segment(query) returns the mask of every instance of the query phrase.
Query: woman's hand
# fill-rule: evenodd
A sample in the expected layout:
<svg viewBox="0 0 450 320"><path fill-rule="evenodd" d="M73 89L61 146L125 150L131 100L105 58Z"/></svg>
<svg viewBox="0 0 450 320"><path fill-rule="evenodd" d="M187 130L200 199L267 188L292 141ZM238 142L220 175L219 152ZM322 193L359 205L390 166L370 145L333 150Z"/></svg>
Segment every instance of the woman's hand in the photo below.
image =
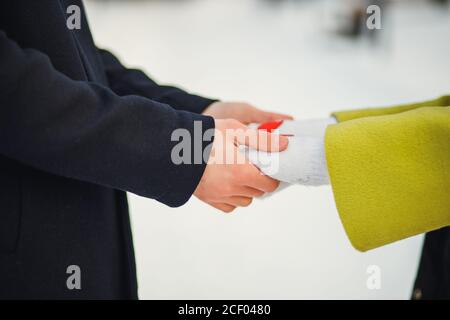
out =
<svg viewBox="0 0 450 320"><path fill-rule="evenodd" d="M287 115L283 114L264 111L257 108L247 103L239 102L215 102L206 108L203 114L206 115L211 116L216 119L234 119L244 124L256 123L260 123L277 120L292 120L294 117Z"/></svg>

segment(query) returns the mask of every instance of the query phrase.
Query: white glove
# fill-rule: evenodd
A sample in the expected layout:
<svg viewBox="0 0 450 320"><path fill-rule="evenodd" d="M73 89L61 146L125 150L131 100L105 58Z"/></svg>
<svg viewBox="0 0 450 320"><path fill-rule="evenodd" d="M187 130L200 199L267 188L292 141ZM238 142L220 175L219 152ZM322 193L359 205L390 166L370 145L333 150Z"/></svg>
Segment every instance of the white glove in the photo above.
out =
<svg viewBox="0 0 450 320"><path fill-rule="evenodd" d="M279 153L269 153L247 148L243 150L246 154L249 160L265 174L280 181L292 184L298 184L310 186L317 186L329 184L329 178L325 155L324 139L326 127L337 122L334 118L327 118L325 119L316 119L300 121L284 121L275 133L278 134L292 135L289 139L289 144L287 150ZM255 125L250 126L255 128Z"/></svg>

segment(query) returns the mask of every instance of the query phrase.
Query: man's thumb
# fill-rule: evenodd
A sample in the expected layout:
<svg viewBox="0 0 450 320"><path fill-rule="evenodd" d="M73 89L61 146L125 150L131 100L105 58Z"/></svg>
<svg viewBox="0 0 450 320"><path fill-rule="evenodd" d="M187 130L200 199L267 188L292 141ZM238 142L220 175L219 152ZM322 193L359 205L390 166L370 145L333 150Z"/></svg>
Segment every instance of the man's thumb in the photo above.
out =
<svg viewBox="0 0 450 320"><path fill-rule="evenodd" d="M236 140L239 144L244 145L256 150L270 152L278 152L283 151L287 148L289 141L287 137L269 133L269 132L262 130L249 129L238 133L236 136Z"/></svg>

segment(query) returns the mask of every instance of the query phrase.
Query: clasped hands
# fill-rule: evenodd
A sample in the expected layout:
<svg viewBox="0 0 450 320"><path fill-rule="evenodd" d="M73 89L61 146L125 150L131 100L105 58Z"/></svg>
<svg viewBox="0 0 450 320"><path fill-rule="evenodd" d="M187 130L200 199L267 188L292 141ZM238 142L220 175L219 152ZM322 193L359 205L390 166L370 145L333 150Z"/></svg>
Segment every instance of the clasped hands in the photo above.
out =
<svg viewBox="0 0 450 320"><path fill-rule="evenodd" d="M246 145L257 150L271 152L280 152L285 150L289 143L286 137L272 134L267 132L247 129L247 125L251 123L260 123L282 119L289 120L293 118L287 115L263 111L246 103L228 102L214 102L202 114L212 116L215 120L215 137L208 163L199 184L194 193L198 199L224 212L231 212L238 207L249 206L254 198L276 190L280 182L262 174L255 166L245 159L245 155L239 151L239 145ZM234 156L235 162L214 161L214 158L224 154ZM231 135L228 133L234 131L242 134Z"/></svg>

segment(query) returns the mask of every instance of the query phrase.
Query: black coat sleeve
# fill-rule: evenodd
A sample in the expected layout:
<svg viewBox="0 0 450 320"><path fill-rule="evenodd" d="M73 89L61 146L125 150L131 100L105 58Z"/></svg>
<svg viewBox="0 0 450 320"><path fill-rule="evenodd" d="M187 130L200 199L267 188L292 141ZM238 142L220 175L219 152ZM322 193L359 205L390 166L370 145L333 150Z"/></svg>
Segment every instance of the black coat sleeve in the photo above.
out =
<svg viewBox="0 0 450 320"><path fill-rule="evenodd" d="M179 206L187 201L195 189L205 169L205 163L194 165L175 165L171 160L171 149L178 142L170 140L173 129L186 128L193 136L195 119L201 122L203 131L214 127L214 119L188 112L175 110L168 105L156 102L146 98L132 95L121 97L109 89L98 84L72 80L54 68L46 55L34 49L22 49L0 29L0 154L41 170L54 174L131 192L157 200L170 206ZM203 141L200 146L205 149L211 142Z"/></svg>
<svg viewBox="0 0 450 320"><path fill-rule="evenodd" d="M151 79L143 72L139 70L126 68L121 63L111 52L102 49L99 49L110 86L117 94L122 96L127 95L139 95L159 102L168 104L178 110L184 110L201 114L205 108L217 100L210 99L191 94L176 87L160 85Z"/></svg>

